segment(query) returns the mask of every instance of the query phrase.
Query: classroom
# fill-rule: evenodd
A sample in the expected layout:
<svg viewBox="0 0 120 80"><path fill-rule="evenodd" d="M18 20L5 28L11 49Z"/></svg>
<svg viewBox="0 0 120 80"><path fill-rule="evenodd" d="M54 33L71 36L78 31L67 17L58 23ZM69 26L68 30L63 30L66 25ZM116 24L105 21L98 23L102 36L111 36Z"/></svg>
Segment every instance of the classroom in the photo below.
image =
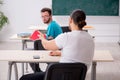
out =
<svg viewBox="0 0 120 80"><path fill-rule="evenodd" d="M86 5L87 6L91 6L90 1L79 0L75 0L73 4L70 4L71 0L68 3L67 0L18 0L0 0L0 2L3 1L3 2L2 6L0 3L0 12L2 11L4 14L8 19L8 23L7 23L1 28L0 29L0 51L1 56L6 57L2 55L4 55L4 51L7 51L11 50L11 53L17 51L15 50L20 50L21 53L25 53L21 51L27 51L26 48L26 43L28 47L33 48L33 40L32 42L26 39L16 38L17 35L14 34L27 33L33 33L35 29L31 29L33 28L40 27L40 29L46 29L47 25L43 23L40 13L40 10L45 7L47 7L53 9L53 20L55 20L61 27L65 27L70 25L68 24L69 20L69 15L71 11L66 12L74 7L72 6L77 6L81 5L82 6ZM105 0L106 4L105 5L104 0L97 0L99 1L92 0L94 4L91 9L86 8L88 7L82 7L85 8L87 16L86 17L87 26L93 28L86 28L87 32L92 36L94 37L95 47L95 52L98 53L102 51L107 54L108 53L110 53L110 60L106 61L100 61L95 59L93 60L97 62L95 73L95 79L92 80L119 80L120 78L119 74L120 74L120 25L120 1L118 0ZM18 80L15 78L17 73L18 75L18 79L19 80L19 79L23 73L23 67L24 67L24 74L27 74L33 72L28 63L29 61L28 59L27 63L24 63L24 66L22 65L21 67L21 63L23 63L23 61L19 62L20 61L16 62L18 70L18 73L15 72L14 67L13 65L12 67L11 76L11 80ZM0 72L0 80L10 80L8 77L9 67L9 61L13 61L11 60L7 61L1 60L4 58L0 57L0 67L1 65ZM92 67L90 67L90 68L87 72L85 80L91 80L91 71ZM39 64L43 72L44 71L46 70L47 64L43 62ZM68 5L67 9L60 12L59 11L61 10L58 10L63 8L61 7L66 5ZM99 2L103 3L104 7L98 8ZM108 11L105 12L104 8L109 9L110 9L111 13L107 12ZM105 14L99 13L99 9L100 10L106 13ZM82 4L82 1L84 2L87 4ZM32 54L30 49L28 52ZM59 4L56 3L58 2ZM108 7L111 6L113 7Z"/></svg>

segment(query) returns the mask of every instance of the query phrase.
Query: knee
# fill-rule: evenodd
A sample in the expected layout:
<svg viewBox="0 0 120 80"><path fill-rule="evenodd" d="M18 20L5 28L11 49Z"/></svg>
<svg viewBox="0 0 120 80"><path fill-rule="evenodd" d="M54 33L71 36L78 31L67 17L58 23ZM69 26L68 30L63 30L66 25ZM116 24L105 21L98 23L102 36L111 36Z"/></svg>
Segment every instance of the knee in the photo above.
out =
<svg viewBox="0 0 120 80"><path fill-rule="evenodd" d="M23 76L18 80L27 80L25 76Z"/></svg>
<svg viewBox="0 0 120 80"><path fill-rule="evenodd" d="M34 44L38 44L41 43L41 40L38 40L34 41Z"/></svg>
<svg viewBox="0 0 120 80"><path fill-rule="evenodd" d="M28 75L30 74L26 75L23 75L22 78L21 76L19 80L31 80L31 77Z"/></svg>

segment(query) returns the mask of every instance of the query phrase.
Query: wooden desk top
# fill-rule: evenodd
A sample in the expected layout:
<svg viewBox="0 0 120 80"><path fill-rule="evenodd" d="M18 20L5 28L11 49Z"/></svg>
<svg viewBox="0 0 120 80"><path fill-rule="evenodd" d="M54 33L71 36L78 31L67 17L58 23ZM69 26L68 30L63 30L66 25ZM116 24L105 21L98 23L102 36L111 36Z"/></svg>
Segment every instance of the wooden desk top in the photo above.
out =
<svg viewBox="0 0 120 80"><path fill-rule="evenodd" d="M60 58L60 57L53 56L49 56L49 52L51 51L31 51L27 50L29 51L25 50L0 50L0 56L1 54L0 59L0 61L11 61L15 62L13 61L18 62L58 62ZM33 59L33 56L36 55L40 56L40 59Z"/></svg>
<svg viewBox="0 0 120 80"><path fill-rule="evenodd" d="M83 30L93 30L95 28L92 26L85 26L84 25Z"/></svg>
<svg viewBox="0 0 120 80"><path fill-rule="evenodd" d="M22 38L17 36L17 34L14 34L14 35L10 37L10 39L19 40L30 40L29 36L28 38ZM29 27L29 29L33 29L36 30L34 29L41 30L46 30L46 27L39 27L31 26L33 27ZM95 29L91 26L86 26L82 29L86 30Z"/></svg>
<svg viewBox="0 0 120 80"><path fill-rule="evenodd" d="M47 30L47 27L40 27L36 26L33 26L29 27L29 29L36 30ZM84 29L82 30L90 30L95 28L92 26L86 26L82 28Z"/></svg>
<svg viewBox="0 0 120 80"><path fill-rule="evenodd" d="M43 26L44 27L32 26L27 29L36 30L47 30L47 27Z"/></svg>
<svg viewBox="0 0 120 80"><path fill-rule="evenodd" d="M43 50L39 51L31 51L27 50L29 51L25 50L27 51L21 50L0 50L0 61L8 61L23 62L59 62L60 58L59 56L49 56L49 52L51 51L41 51ZM94 56L93 61L96 62L111 62L115 60L113 58L109 51L105 50L107 51L104 50L100 51L96 50ZM40 57L40 59L33 59L34 54L35 55L39 55Z"/></svg>
<svg viewBox="0 0 120 80"><path fill-rule="evenodd" d="M17 34L15 34L11 36L10 39L15 40L30 40L29 36L28 38L26 38L18 37Z"/></svg>
<svg viewBox="0 0 120 80"><path fill-rule="evenodd" d="M111 54L108 50L95 50L93 61L102 62L110 62L114 61L114 60Z"/></svg>

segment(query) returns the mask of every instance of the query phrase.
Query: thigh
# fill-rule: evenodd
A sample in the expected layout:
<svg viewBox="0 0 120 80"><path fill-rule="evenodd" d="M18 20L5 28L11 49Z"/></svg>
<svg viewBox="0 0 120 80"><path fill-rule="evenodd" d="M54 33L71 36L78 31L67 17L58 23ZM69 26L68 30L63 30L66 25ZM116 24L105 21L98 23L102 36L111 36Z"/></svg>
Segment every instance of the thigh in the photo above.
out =
<svg viewBox="0 0 120 80"><path fill-rule="evenodd" d="M34 42L34 50L45 50L43 46L42 45L41 40L37 40L35 41Z"/></svg>

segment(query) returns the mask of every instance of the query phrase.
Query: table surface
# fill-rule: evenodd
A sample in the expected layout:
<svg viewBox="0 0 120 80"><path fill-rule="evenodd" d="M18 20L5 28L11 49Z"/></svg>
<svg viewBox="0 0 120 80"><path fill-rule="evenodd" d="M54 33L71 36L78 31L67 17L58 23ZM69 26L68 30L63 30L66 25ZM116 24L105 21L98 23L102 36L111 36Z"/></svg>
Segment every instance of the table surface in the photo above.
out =
<svg viewBox="0 0 120 80"><path fill-rule="evenodd" d="M47 27L40 27L36 26L32 26L27 29L36 30L47 30ZM84 29L82 30L90 30L95 28L92 26L86 26L82 28Z"/></svg>
<svg viewBox="0 0 120 80"><path fill-rule="evenodd" d="M51 51L43 51L45 50L37 51L29 51L25 50L27 51L21 50L0 50L0 61L8 61L23 62L59 62L60 58L60 56L49 56L49 52ZM114 60L112 56L108 50L95 50L95 52L93 60L95 62L110 62L114 61ZM40 56L40 59L33 59L33 56L36 55Z"/></svg>
<svg viewBox="0 0 120 80"><path fill-rule="evenodd" d="M17 34L15 34L11 36L10 39L13 40L30 40L30 37L22 38L23 37L18 37Z"/></svg>
<svg viewBox="0 0 120 80"><path fill-rule="evenodd" d="M47 27L46 26L40 27L42 26L38 27L40 26L32 26L27 29L36 30L47 30Z"/></svg>
<svg viewBox="0 0 120 80"><path fill-rule="evenodd" d="M10 39L23 40L30 40L30 38L28 37L24 38L16 36L18 35L16 34L15 34L11 36ZM32 26L30 27L29 28L29 29L40 30L46 30L46 27L42 27ZM82 29L86 30L90 30L95 28L91 26L90 26L86 26Z"/></svg>

